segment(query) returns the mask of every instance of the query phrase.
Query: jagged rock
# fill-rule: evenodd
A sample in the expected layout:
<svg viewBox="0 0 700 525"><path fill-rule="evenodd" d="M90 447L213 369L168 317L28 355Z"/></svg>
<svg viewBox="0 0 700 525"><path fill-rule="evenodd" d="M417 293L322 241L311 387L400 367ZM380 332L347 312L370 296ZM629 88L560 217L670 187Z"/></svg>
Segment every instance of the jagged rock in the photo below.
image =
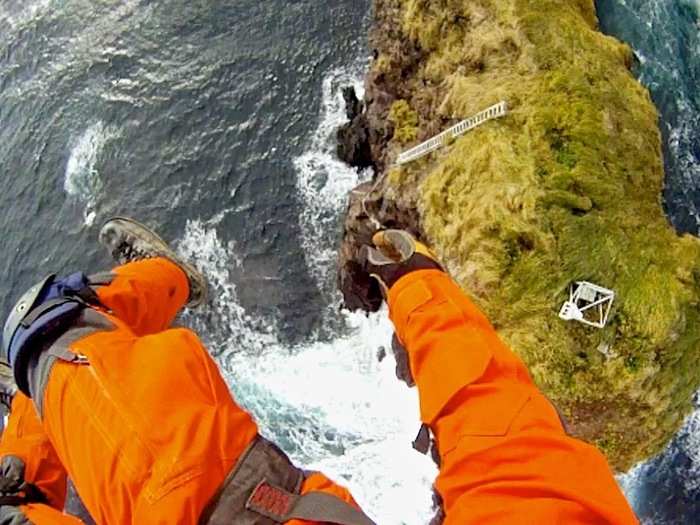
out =
<svg viewBox="0 0 700 525"><path fill-rule="evenodd" d="M339 253L338 287L343 296L345 306L351 310L376 311L380 308L383 300L378 286L375 280L369 279L358 263L358 254L362 246L369 244L380 223L382 228L396 228L408 230L418 238L422 238L418 223L417 211L409 207L402 207L397 200L386 197L381 185L374 181L361 184L349 194L349 202L344 221L343 241Z"/></svg>
<svg viewBox="0 0 700 525"><path fill-rule="evenodd" d="M368 125L365 115L360 114L348 123L340 128L337 133L337 154L340 159L351 166L360 168L362 169L373 166L369 137Z"/></svg>
<svg viewBox="0 0 700 525"><path fill-rule="evenodd" d="M374 167L370 143L369 123L364 112L364 104L359 100L353 87L346 87L341 90L346 106L346 116L350 121L337 130L337 154L340 159L351 166L363 169L369 167Z"/></svg>
<svg viewBox="0 0 700 525"><path fill-rule="evenodd" d="M354 88L350 86L342 89L342 95L344 99L346 107L346 117L351 121L353 120L362 113L364 108L364 104L359 100L357 96Z"/></svg>

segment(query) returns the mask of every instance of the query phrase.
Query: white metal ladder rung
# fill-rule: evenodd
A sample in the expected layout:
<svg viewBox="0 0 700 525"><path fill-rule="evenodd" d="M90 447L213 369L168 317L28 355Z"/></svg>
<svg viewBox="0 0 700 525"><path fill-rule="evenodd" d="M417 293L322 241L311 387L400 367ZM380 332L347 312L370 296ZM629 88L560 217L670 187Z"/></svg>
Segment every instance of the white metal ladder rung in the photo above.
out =
<svg viewBox="0 0 700 525"><path fill-rule="evenodd" d="M397 159L396 164L399 165L407 163L422 157L428 154L446 144L448 138L455 138L471 130L489 120L501 117L507 114L507 103L503 101L455 125L432 138L400 154Z"/></svg>

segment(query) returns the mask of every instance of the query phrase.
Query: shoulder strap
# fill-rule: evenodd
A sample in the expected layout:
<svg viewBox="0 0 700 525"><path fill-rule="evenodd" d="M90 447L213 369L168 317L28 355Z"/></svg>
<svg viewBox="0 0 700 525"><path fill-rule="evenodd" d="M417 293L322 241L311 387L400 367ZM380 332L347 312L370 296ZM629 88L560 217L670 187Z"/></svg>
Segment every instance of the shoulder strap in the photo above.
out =
<svg viewBox="0 0 700 525"><path fill-rule="evenodd" d="M321 492L312 492L302 495L297 495L263 481L255 489L246 504L246 508L280 523L295 519L340 525L375 525L373 521L359 510L348 503L333 495Z"/></svg>
<svg viewBox="0 0 700 525"><path fill-rule="evenodd" d="M299 519L321 523L341 525L375 525L372 521L360 511L344 501L332 495L320 492L313 492L303 495L299 495L305 476L301 470L294 466L284 452L272 443L258 435L244 453L225 482L220 492L205 510L200 520L200 525L274 525L284 523L292 519Z"/></svg>

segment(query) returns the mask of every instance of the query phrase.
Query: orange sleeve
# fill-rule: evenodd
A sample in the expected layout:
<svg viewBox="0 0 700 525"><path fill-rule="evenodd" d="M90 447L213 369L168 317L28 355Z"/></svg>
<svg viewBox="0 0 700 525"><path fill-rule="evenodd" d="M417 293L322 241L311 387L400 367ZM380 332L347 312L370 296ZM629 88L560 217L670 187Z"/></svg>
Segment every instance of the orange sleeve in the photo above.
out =
<svg viewBox="0 0 700 525"><path fill-rule="evenodd" d="M24 480L37 486L46 497L50 505L57 509L62 509L65 503L67 487L67 474L45 432L39 419L31 399L19 392L14 397L7 425L0 441L0 460L11 456L21 461L24 467Z"/></svg>
<svg viewBox="0 0 700 525"><path fill-rule="evenodd" d="M36 525L83 525L83 522L78 518L63 513L46 505L36 504L27 505L19 507L23 517L27 518L31 524Z"/></svg>
<svg viewBox="0 0 700 525"><path fill-rule="evenodd" d="M435 486L442 498L447 524L578 523L632 524L638 522L617 484L604 456L596 448L566 435L555 409L533 383L523 362L502 343L487 319L446 274L436 270L422 270L406 275L391 288L388 299L391 317L399 338L406 348L419 394L421 420L431 427L439 449L441 464Z"/></svg>

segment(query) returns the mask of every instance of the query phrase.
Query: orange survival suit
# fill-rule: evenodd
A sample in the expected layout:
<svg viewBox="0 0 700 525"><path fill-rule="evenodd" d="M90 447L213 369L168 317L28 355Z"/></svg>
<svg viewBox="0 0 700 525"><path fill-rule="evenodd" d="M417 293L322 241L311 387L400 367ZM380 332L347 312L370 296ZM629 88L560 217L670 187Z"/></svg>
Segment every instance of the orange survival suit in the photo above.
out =
<svg viewBox="0 0 700 525"><path fill-rule="evenodd" d="M33 407L18 395L13 405L10 427L23 415L35 421L36 446L45 447L47 454L35 455L28 440L12 450L12 433L3 435L2 454L12 453L26 462L28 481L37 486L64 486L67 472L93 518L100 524L167 524L234 523L240 509L227 508L227 502L250 504L265 524L264 510L281 511L290 503L283 498L296 493L288 486L280 491L263 483L252 471L240 476L241 468L266 469L263 459L284 472L286 457L269 444L256 448L260 441L254 420L235 403L215 363L191 330L168 327L188 296L187 280L178 267L164 259L150 259L118 267L110 284L97 289L103 309L85 309L73 328L44 350L31 366L29 382ZM439 450L440 470L435 487L441 498L446 524L579 523L636 523L636 519L622 495L603 456L595 448L567 436L553 407L534 386L522 362L502 344L487 320L443 271L422 269L403 276L389 290L388 303L398 337L408 351L410 367L419 391L421 421L432 429ZM57 516L65 489L47 489L46 504L23 507L33 523L76 523L72 517ZM299 492L329 494L354 506L349 493L320 474L301 474ZM241 479L246 492L243 500L235 493ZM318 521L287 519L293 525ZM272 472L269 479L279 479L278 473Z"/></svg>

